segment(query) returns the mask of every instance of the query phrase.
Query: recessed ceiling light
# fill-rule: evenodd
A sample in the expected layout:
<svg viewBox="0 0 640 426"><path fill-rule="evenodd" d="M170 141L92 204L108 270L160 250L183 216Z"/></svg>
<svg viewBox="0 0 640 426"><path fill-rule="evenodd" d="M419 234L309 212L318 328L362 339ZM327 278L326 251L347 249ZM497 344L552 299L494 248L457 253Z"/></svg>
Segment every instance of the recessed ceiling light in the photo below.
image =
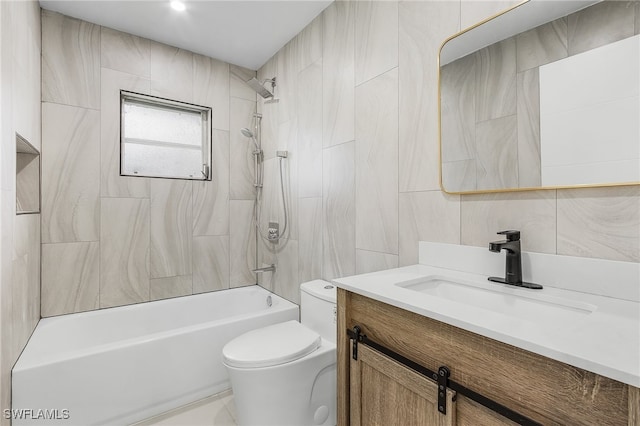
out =
<svg viewBox="0 0 640 426"><path fill-rule="evenodd" d="M181 1L177 0L172 0L170 3L172 8L177 11L184 11L186 8L185 4Z"/></svg>

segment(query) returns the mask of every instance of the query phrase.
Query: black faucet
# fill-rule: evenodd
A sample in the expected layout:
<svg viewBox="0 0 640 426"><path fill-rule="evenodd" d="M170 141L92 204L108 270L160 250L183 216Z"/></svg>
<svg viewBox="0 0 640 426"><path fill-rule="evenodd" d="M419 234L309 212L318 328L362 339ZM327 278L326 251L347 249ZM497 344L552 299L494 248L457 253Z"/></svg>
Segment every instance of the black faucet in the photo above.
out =
<svg viewBox="0 0 640 426"><path fill-rule="evenodd" d="M488 280L511 285L533 289L543 289L541 285L533 283L523 282L522 276L520 232L516 230L505 230L497 233L506 236L506 240L489 242L489 251L499 253L502 249L506 250L506 261L505 278L495 277L489 277Z"/></svg>

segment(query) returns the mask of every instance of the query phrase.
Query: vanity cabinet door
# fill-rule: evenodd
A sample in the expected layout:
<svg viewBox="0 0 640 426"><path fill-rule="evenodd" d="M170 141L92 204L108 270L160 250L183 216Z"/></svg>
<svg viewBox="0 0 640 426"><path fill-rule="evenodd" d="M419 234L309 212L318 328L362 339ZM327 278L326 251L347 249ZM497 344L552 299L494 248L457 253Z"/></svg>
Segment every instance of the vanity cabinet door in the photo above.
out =
<svg viewBox="0 0 640 426"><path fill-rule="evenodd" d="M456 424L455 418L456 413L455 392L447 389L447 415L438 412L437 403L438 386L435 382L411 370L392 359L364 345L358 345L358 360L351 358L350 417L350 426L398 425L415 426L450 426Z"/></svg>

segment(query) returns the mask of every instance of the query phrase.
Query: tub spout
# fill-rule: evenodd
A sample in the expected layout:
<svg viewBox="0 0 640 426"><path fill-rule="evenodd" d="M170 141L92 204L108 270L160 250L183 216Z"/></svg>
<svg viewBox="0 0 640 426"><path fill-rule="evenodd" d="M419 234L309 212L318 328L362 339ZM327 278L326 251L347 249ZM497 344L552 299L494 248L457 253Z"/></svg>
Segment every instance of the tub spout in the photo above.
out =
<svg viewBox="0 0 640 426"><path fill-rule="evenodd" d="M256 273L271 272L275 272L276 270L276 266L275 264L271 264L270 266L259 268L253 269L252 272Z"/></svg>

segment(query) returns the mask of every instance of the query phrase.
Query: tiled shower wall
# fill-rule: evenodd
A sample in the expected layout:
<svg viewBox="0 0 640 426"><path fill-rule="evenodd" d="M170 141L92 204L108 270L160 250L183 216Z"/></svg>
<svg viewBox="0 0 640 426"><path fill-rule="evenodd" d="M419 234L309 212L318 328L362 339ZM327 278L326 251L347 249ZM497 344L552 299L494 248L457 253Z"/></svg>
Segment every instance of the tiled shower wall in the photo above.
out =
<svg viewBox="0 0 640 426"><path fill-rule="evenodd" d="M277 103L257 103L263 114L263 133L266 162L265 190L268 207L263 222L283 217L276 212L278 186L276 150L289 150L287 165L292 218L289 240L276 246L263 242L259 256L265 265L277 260L278 270L272 277L266 273L262 284L291 299L298 300L298 283L315 278L327 279L417 263L419 240L486 247L498 230L521 229L523 249L528 251L638 262L640 258L640 186L465 195L449 195L440 190L438 179L438 79L437 56L442 42L451 35L515 4L519 1L412 1L356 2L336 1L258 71L259 78L278 77ZM640 2L604 2L571 22L568 31L605 39L617 31L640 32ZM606 21L606 31L593 31L592 20Z"/></svg>
<svg viewBox="0 0 640 426"><path fill-rule="evenodd" d="M237 170L245 170L251 158L250 143L238 133L241 127L249 127L256 107L256 94L241 81L255 76L255 72L187 51L47 11L42 11L42 115L43 123L42 184L42 313L43 317L186 295L256 283L250 271L255 261L255 239L251 223L252 202L237 191L232 181ZM212 107L213 136L212 167L213 180L209 182L119 176L119 93L121 89Z"/></svg>
<svg viewBox="0 0 640 426"><path fill-rule="evenodd" d="M11 394L11 369L25 345L40 317L40 214L16 215L16 132L39 150L41 146L40 133L41 128L40 107L40 9L37 1L2 1L0 5L0 208L0 410L10 408ZM10 424L3 414L0 419L2 425Z"/></svg>

